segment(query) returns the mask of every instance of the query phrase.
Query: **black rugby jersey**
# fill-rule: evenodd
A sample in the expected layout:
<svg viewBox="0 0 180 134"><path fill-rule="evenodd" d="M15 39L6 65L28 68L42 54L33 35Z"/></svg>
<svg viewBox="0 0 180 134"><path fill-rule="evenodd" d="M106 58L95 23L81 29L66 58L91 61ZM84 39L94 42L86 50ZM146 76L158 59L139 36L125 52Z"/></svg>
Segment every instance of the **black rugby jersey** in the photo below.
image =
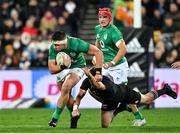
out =
<svg viewBox="0 0 180 134"><path fill-rule="evenodd" d="M101 90L93 88L93 85L92 87L91 83L88 78L85 79L82 84L80 88L86 91L89 89L90 89L91 93L101 99L104 103L113 102L122 102L124 100L126 93L126 86L121 85L117 85L112 82L108 77L104 76L103 77L102 83L106 86L106 90Z"/></svg>

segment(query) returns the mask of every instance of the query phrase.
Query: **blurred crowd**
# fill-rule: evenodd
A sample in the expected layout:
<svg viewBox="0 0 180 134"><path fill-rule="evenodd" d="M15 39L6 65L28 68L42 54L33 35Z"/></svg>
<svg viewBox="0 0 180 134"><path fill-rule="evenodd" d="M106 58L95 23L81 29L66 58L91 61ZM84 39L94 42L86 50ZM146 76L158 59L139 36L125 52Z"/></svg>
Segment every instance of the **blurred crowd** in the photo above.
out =
<svg viewBox="0 0 180 134"><path fill-rule="evenodd" d="M60 29L66 31L69 35L78 37L78 30L85 12L87 4L87 0L0 0L0 69L24 69L44 67L47 68L47 64L48 46L50 43L50 37L53 31ZM142 0L142 9L143 25L149 26L153 28L153 34L155 45L155 67L169 67L171 63L175 61L180 60L180 0ZM113 6L114 24L120 29L126 27L131 27L133 24L133 0L99 0L100 7L108 6L111 7L111 2L113 2ZM97 4L97 0L88 0L93 3Z"/></svg>
<svg viewBox="0 0 180 134"><path fill-rule="evenodd" d="M0 69L26 69L34 67L47 67L47 60L49 40L51 35L54 30L60 29L65 31L70 35L77 36L78 28L81 18L83 15L86 3L82 0L0 0Z"/></svg>
<svg viewBox="0 0 180 134"><path fill-rule="evenodd" d="M176 61L180 60L180 0L142 0L142 20L143 26L148 26L152 27L153 31L153 35L155 46L154 55L155 53L155 67L159 68L160 67L170 67L171 64ZM124 28L125 26L130 28L133 24L133 1L131 0L115 0L114 3L114 12L113 10L114 16L114 24L120 29Z"/></svg>

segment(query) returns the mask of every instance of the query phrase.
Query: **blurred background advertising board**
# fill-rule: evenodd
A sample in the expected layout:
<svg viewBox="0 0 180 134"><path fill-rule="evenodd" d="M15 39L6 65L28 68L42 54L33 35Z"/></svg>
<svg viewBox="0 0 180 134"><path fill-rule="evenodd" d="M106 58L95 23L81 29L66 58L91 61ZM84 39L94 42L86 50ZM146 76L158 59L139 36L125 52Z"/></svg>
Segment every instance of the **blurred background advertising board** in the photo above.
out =
<svg viewBox="0 0 180 134"><path fill-rule="evenodd" d="M61 92L56 83L56 77L55 75L51 75L48 70L33 70L29 71L0 71L0 108L8 108L11 103L18 99L41 98L46 98L47 102L49 103L48 107L53 108L55 107L58 98ZM83 98L81 105L79 106L82 108L95 108L100 107L100 103L99 103L88 94ZM73 88L72 93L73 98L77 95L81 83L80 82ZM81 80L82 81L85 77Z"/></svg>
<svg viewBox="0 0 180 134"><path fill-rule="evenodd" d="M166 95L164 95L160 97L157 100L156 99L154 104L155 108L163 108L180 107L180 69L155 69L154 74L155 74L154 77L155 81L154 82L154 89L157 90L163 87L164 83L169 83L174 90L178 94L178 98L177 99L173 99Z"/></svg>

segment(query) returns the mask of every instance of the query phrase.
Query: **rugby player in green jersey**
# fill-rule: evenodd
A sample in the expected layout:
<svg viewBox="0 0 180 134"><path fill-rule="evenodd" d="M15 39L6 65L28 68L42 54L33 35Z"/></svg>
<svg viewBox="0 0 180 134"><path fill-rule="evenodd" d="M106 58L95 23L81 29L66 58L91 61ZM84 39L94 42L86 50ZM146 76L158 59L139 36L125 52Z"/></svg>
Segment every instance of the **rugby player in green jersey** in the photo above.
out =
<svg viewBox="0 0 180 134"><path fill-rule="evenodd" d="M99 25L95 26L96 41L95 45L99 48L100 48L103 53L104 58L103 65L102 74L106 76L116 84L123 84L121 83L127 84L128 80L127 78L129 69L126 57L125 58L126 50L126 45L123 39L122 33L120 32L116 26L111 23L112 19L112 14L110 9L108 8L100 8L98 13L99 21ZM134 120L133 126L141 126L145 124L146 122L145 118L142 115L138 110L137 106L135 105L129 105L131 108L135 117L135 122ZM106 112L102 114L104 114L108 113L105 111L103 112Z"/></svg>
<svg viewBox="0 0 180 134"><path fill-rule="evenodd" d="M102 58L103 60L103 55L101 51L95 46L88 43L80 39L68 36L62 31L56 31L52 36L51 42L52 40L52 42L49 48L48 65L49 71L53 74L57 74L57 82L58 86L61 90L61 94L57 102L57 106L52 116L52 118L49 123L49 126L54 127L56 127L57 123L58 120L65 106L67 106L67 107L71 114L72 110L73 102L74 101L72 96L71 95L71 91L74 86L78 83L83 76L85 72L81 69L86 66L86 62L83 53L85 53L92 56L95 56L97 61L96 68L96 76L95 76L97 81L101 81L102 79L101 71L103 63ZM56 54L60 52L64 52L70 56L70 58L64 58L64 64L62 65L57 65L56 60ZM70 127L72 128L76 127L76 122L77 121L72 118L71 119L71 123ZM71 61L71 65L68 69L67 67L67 63Z"/></svg>

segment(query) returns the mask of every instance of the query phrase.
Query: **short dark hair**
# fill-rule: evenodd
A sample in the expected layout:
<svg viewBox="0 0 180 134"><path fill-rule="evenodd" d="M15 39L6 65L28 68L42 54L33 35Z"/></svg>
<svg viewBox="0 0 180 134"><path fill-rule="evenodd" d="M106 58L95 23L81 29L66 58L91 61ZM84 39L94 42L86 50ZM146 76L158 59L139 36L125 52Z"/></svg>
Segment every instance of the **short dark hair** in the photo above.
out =
<svg viewBox="0 0 180 134"><path fill-rule="evenodd" d="M55 31L52 36L52 40L56 40L54 41L59 40L64 40L66 37L66 33L63 31Z"/></svg>

